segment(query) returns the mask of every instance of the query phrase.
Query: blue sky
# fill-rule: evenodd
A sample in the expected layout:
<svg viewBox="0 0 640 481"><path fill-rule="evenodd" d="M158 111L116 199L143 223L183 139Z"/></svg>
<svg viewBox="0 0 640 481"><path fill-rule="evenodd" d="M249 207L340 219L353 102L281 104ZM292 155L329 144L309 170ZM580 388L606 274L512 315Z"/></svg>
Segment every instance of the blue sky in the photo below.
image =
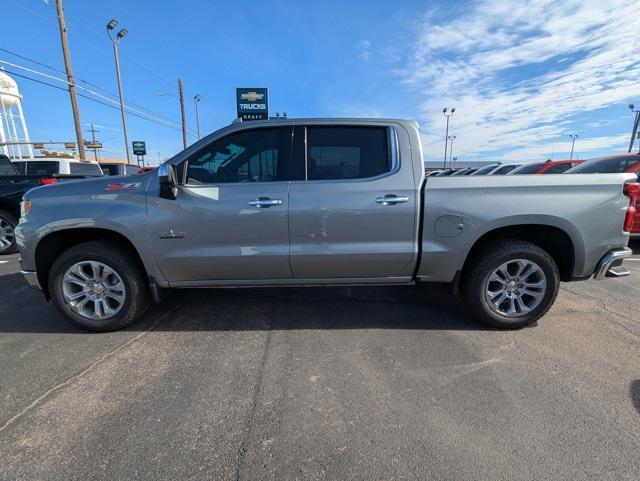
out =
<svg viewBox="0 0 640 481"><path fill-rule="evenodd" d="M64 0L75 76L100 87L99 93L115 100L116 85L111 47L104 26L113 17L130 32L120 47L126 100L170 121L169 127L128 115L130 140L147 140L149 160L170 156L181 149L178 102L172 97L157 97L158 91L176 93L178 76L184 80L189 128L195 133L194 94L201 94L201 125L206 133L228 124L235 117L235 86L268 86L271 112L286 111L290 117L317 116L386 116L418 119L422 128L426 160L441 160L444 148L443 107L456 107L450 133L456 135L455 155L461 160L507 160L524 161L568 157L570 134L579 134L575 150L581 158L626 150L632 116L625 104L640 101L640 17L634 2L578 0L404 2L372 1L283 1L255 2L114 0L106 2ZM0 0L1 11L10 13L11 22L4 21L0 47L63 71L63 64L53 0ZM74 140L68 93L14 76L18 82L32 140ZM124 156L118 110L80 98L82 124L97 124L108 156ZM63 74L0 50L0 60L58 77ZM4 63L6 70L61 85L55 81ZM97 92L95 86L79 81L80 85Z"/></svg>

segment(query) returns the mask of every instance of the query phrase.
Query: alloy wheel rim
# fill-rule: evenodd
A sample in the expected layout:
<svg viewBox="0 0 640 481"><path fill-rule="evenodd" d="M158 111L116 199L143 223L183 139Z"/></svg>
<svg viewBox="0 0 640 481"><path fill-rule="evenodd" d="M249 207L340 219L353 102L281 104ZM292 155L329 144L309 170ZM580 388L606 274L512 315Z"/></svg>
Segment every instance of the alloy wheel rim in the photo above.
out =
<svg viewBox="0 0 640 481"><path fill-rule="evenodd" d="M499 265L490 273L485 282L484 289L485 300L490 309L501 316L509 318L515 318L523 316L534 310L541 304L546 292L547 282L544 272L538 264L528 259L513 259Z"/></svg>
<svg viewBox="0 0 640 481"><path fill-rule="evenodd" d="M71 266L64 274L62 284L62 291L65 301L74 312L83 317L92 320L102 320L111 318L120 312L126 300L126 289L121 277L113 268L101 262L90 260L79 262Z"/></svg>
<svg viewBox="0 0 640 481"><path fill-rule="evenodd" d="M6 249L10 247L14 243L15 239L15 235L13 226L4 218L0 218L0 249Z"/></svg>

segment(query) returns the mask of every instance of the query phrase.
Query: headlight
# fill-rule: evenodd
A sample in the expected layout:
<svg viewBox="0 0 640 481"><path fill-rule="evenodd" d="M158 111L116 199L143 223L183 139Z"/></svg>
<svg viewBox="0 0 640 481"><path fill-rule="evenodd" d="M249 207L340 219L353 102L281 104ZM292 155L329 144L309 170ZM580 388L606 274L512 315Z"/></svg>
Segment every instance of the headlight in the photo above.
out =
<svg viewBox="0 0 640 481"><path fill-rule="evenodd" d="M22 217L26 217L29 213L31 209L31 201L27 199L25 199L21 202L20 207L20 216Z"/></svg>

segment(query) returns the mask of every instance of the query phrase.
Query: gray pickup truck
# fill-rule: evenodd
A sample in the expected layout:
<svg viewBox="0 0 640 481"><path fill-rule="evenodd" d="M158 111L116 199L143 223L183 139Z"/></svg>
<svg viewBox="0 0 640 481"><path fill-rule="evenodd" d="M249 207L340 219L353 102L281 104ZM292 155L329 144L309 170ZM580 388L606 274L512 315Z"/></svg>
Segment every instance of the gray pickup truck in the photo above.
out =
<svg viewBox="0 0 640 481"><path fill-rule="evenodd" d="M638 194L637 176L628 174L425 177L418 125L413 121L380 119L277 119L233 124L205 137L148 174L74 182L33 189L24 196L21 219L16 234L24 275L30 285L42 290L66 318L91 330L102 331L122 328L144 314L152 299L159 300L163 288L336 285L380 285L437 282L451 285L478 321L503 328L518 328L535 322L553 305L561 281L626 276L622 261L629 255L627 221L633 209L629 202Z"/></svg>

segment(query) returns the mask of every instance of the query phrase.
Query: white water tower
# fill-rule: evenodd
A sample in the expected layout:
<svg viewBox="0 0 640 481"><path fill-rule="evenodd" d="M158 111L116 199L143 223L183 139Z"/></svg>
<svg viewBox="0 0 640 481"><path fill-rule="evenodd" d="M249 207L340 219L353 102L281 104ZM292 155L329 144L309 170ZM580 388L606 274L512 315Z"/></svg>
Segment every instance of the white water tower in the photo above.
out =
<svg viewBox="0 0 640 481"><path fill-rule="evenodd" d="M0 152L14 159L33 158L33 150L31 145L26 143L30 142L27 128L21 103L22 97L19 92L17 84L14 80L5 73L0 70Z"/></svg>

